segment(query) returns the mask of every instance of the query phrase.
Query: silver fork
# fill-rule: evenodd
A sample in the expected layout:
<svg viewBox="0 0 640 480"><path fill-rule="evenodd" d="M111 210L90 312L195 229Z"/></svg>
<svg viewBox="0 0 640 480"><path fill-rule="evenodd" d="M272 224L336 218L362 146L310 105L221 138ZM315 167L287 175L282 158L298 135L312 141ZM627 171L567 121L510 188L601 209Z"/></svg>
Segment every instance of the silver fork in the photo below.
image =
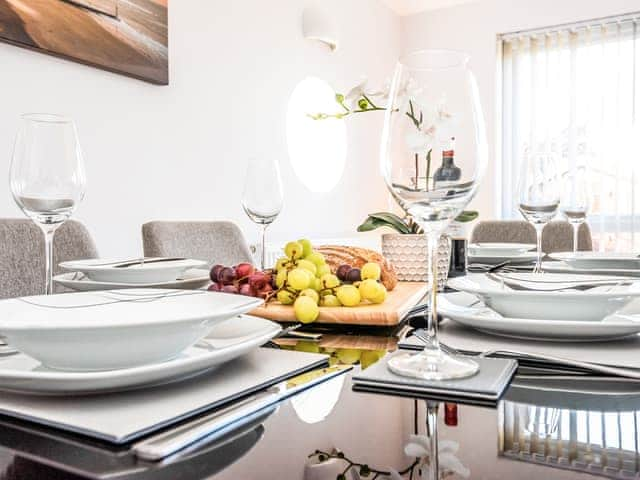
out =
<svg viewBox="0 0 640 480"><path fill-rule="evenodd" d="M570 359L548 355L524 352L515 350L501 349L491 349L476 353L469 356L488 357L494 357L536 360L561 366L578 368L592 372L613 376L640 380L640 371L636 371L624 368L612 367L586 362L577 361ZM447 345L440 343L440 348L446 353L450 355L462 355L459 351ZM412 334L427 344L430 340L422 330L415 330Z"/></svg>

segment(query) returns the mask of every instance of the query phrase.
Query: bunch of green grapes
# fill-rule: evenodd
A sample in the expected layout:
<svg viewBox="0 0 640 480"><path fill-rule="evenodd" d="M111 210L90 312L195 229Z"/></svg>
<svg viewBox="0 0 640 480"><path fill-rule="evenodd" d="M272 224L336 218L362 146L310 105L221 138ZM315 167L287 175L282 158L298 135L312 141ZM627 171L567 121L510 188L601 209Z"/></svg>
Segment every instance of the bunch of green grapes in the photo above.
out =
<svg viewBox="0 0 640 480"><path fill-rule="evenodd" d="M381 270L379 265L375 263L367 263L362 268L358 279L351 283L344 283L332 272L323 255L313 249L310 241L306 239L286 243L284 250L286 256L279 259L274 267L275 277L275 284L277 289L276 298L282 305L293 305L296 319L303 323L311 323L319 317L319 306L333 307L338 306L355 306L366 300L372 303L382 303L386 298L387 292L384 286L379 282Z"/></svg>

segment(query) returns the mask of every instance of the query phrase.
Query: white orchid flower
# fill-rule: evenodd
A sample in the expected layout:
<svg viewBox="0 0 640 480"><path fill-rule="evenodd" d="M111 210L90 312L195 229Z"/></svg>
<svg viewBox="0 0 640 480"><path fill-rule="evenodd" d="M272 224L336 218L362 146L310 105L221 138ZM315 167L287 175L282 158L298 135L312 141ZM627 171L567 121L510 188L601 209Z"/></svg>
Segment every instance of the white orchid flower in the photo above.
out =
<svg viewBox="0 0 640 480"><path fill-rule="evenodd" d="M452 453L443 453L441 450L439 456L439 467L441 471L446 472L450 472L458 475L464 478L469 478L470 474L470 470L464 466L456 456Z"/></svg>
<svg viewBox="0 0 640 480"><path fill-rule="evenodd" d="M421 130L410 130L406 133L405 140L406 144L409 151L415 154L426 154L433 146L435 138L428 133Z"/></svg>
<svg viewBox="0 0 640 480"><path fill-rule="evenodd" d="M440 453L456 453L459 449L459 443L451 440L440 440L439 443L438 448Z"/></svg>
<svg viewBox="0 0 640 480"><path fill-rule="evenodd" d="M410 127L406 137L406 143L409 150L413 153L425 153L430 149L437 145L446 146L451 138L455 136L456 118L447 107L446 99L443 97L435 103L423 104L414 97L408 97L405 101L402 111L409 113L413 112L413 116L419 121L421 121L420 126L414 130ZM412 119L407 118L408 121L415 123Z"/></svg>
<svg viewBox="0 0 640 480"><path fill-rule="evenodd" d="M430 442L429 438L423 435L410 435L409 441L405 447L405 453L407 456L420 458L429 456Z"/></svg>
<svg viewBox="0 0 640 480"><path fill-rule="evenodd" d="M390 80L387 79L384 83L382 87L378 90L367 93L367 96L377 98L381 98L385 100L387 100L389 97L390 92L391 84Z"/></svg>
<svg viewBox="0 0 640 480"><path fill-rule="evenodd" d="M358 109L358 101L366 94L365 89L368 82L368 78L364 78L356 85L345 95L344 100L348 107L352 109Z"/></svg>
<svg viewBox="0 0 640 480"><path fill-rule="evenodd" d="M459 449L459 445L456 441L441 440L438 445L438 451L439 469L445 473L453 473L467 479L470 475L470 470L463 465L455 455ZM429 458L430 440L427 436L421 435L411 435L409 441L405 447L405 455L412 457L420 458L424 461ZM428 469L422 468L422 478L427 479ZM391 478L396 479L393 475Z"/></svg>

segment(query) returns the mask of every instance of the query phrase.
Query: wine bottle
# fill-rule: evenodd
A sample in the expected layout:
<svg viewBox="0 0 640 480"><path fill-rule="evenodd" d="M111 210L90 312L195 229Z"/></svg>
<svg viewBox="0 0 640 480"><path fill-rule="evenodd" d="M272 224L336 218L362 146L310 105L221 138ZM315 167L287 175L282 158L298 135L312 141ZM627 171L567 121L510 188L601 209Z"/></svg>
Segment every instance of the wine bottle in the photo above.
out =
<svg viewBox="0 0 640 480"><path fill-rule="evenodd" d="M433 179L435 188L440 188L445 187L460 180L461 176L461 169L455 165L454 159L455 151L455 138L452 136L449 148L447 150L443 150L442 155L442 165L435 171Z"/></svg>
<svg viewBox="0 0 640 480"><path fill-rule="evenodd" d="M449 277L452 278L465 275L467 267L467 241L464 229L463 224L453 221L448 230L448 234L450 238L451 245L451 249L449 271Z"/></svg>

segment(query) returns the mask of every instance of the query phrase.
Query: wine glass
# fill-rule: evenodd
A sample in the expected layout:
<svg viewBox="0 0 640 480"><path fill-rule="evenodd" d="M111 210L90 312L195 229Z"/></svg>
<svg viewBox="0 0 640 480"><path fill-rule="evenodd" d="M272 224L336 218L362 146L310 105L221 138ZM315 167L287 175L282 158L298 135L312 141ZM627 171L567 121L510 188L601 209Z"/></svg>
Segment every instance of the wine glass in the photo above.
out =
<svg viewBox="0 0 640 480"><path fill-rule="evenodd" d="M266 247L265 243L266 229L276 218L282 210L283 204L283 191L278 162L264 157L253 157L249 159L242 199L242 205L245 212L252 221L262 226L260 247L261 269L265 270L265 253Z"/></svg>
<svg viewBox="0 0 640 480"><path fill-rule="evenodd" d="M381 170L388 188L395 200L423 229L427 238L429 258L430 308L427 317L427 342L424 350L417 354L402 354L393 356L388 363L389 370L400 375L432 380L440 380L470 376L477 372L478 364L468 358L446 354L439 346L437 334L437 248L440 235L450 223L467 205L474 195L486 169L487 161L486 133L474 77L468 67L468 56L458 52L442 50L423 50L403 56L397 64L390 92L381 141ZM434 179L432 167L440 156L450 155L450 141L456 137L456 153L460 174L455 180L440 182Z"/></svg>
<svg viewBox="0 0 640 480"><path fill-rule="evenodd" d="M563 175L563 188L560 200L560 210L568 222L572 225L573 231L573 252L578 252L578 237L580 225L585 222L589 206L589 199L586 170L585 166L581 166L570 170Z"/></svg>
<svg viewBox="0 0 640 480"><path fill-rule="evenodd" d="M37 224L44 233L45 243L45 294L53 294L53 240L55 232L72 214L79 203L84 198L86 179L83 158L74 122L68 117L50 114L24 114L20 120L20 126L16 137L10 169L10 186L14 200L26 215Z"/></svg>
<svg viewBox="0 0 640 480"><path fill-rule="evenodd" d="M556 216L560 200L560 195L557 174L557 164L553 152L538 151L531 154L526 154L521 169L518 187L518 198L519 210L525 219L532 224L536 231L537 258L534 272L542 273L542 233L546 224Z"/></svg>

